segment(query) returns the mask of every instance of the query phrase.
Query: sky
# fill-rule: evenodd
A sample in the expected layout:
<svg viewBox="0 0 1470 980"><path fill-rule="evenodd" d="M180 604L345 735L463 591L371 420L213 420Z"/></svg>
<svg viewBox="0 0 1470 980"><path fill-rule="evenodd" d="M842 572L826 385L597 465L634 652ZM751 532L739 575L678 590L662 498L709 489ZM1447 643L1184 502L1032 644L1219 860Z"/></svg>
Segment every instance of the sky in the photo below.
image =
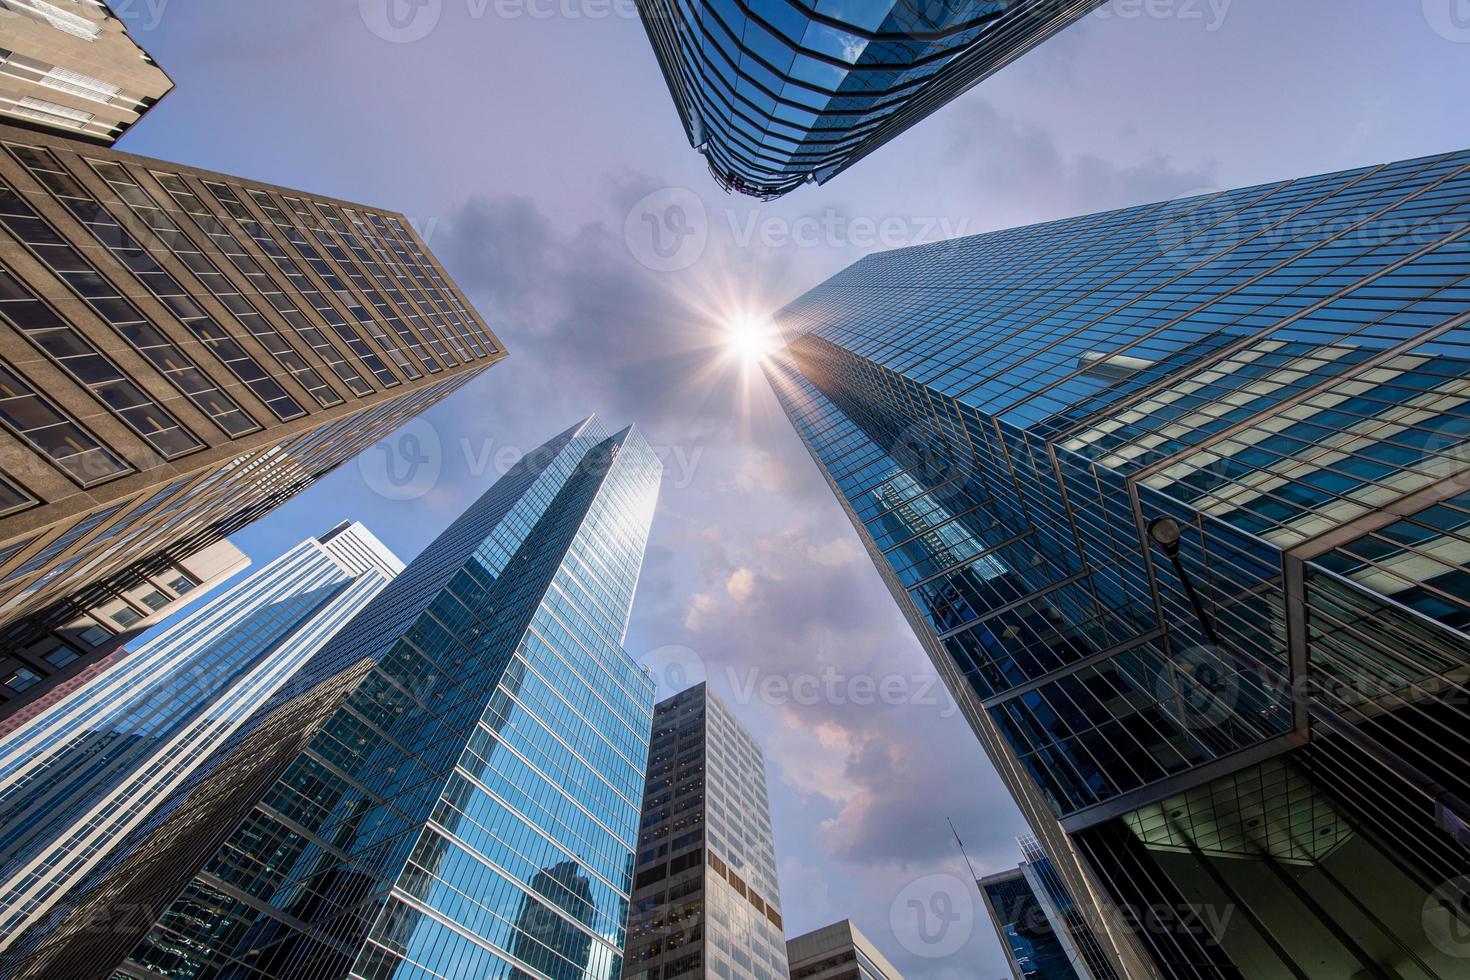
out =
<svg viewBox="0 0 1470 980"><path fill-rule="evenodd" d="M975 739L946 695L833 496L750 362L730 354L729 325L755 322L870 251L1225 188L1461 149L1470 138L1470 0L1113 0L833 180L767 204L722 193L689 146L630 0L115 0L111 4L179 86L118 148L404 212L503 341L512 356L407 428L234 538L259 565L344 518L361 519L407 561L513 462L514 458L592 412L616 428L636 422L665 458L666 476L626 647L661 678L661 696L706 678L766 748L787 935L851 917L911 980L1006 977L1007 967L946 821L952 819L978 875L1016 866L1022 821ZM952 911L938 932L917 919L924 909ZM652 239L656 223L679 236Z"/></svg>

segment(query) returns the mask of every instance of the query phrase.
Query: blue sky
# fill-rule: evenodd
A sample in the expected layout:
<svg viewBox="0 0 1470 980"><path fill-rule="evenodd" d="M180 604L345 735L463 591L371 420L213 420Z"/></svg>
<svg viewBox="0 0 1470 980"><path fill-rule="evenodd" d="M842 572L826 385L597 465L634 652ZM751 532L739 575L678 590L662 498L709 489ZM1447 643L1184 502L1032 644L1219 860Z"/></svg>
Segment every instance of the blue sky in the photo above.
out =
<svg viewBox="0 0 1470 980"><path fill-rule="evenodd" d="M723 352L722 323L765 314L871 250L1187 194L1463 148L1470 131L1470 1L1457 0L1116 0L932 116L831 183L767 204L723 195L688 146L630 0L427 0L396 41L383 37L382 0L118 0L112 5L180 86L120 148L399 210L409 215L513 355L416 425L409 434L353 463L234 539L260 563L344 517L360 519L409 560L513 458L592 411L616 426L636 421L665 452L668 472L627 647L673 683L706 675L766 747L788 933L851 916L912 979L1003 978L1002 954L978 906L960 908L942 958L914 938L906 900L965 872L944 819L952 816L981 874L1016 864L1021 821L972 735L948 703L852 530L761 380ZM674 204L693 233L667 261L639 235ZM382 477L385 458L415 448L433 457L406 498Z"/></svg>

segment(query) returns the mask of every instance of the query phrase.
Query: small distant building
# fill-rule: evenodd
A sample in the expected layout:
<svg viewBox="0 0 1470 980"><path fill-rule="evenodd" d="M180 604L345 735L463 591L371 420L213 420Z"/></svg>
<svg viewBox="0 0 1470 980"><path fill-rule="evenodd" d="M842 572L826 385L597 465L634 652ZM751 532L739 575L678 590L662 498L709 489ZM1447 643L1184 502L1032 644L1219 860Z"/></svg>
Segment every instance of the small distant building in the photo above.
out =
<svg viewBox="0 0 1470 980"><path fill-rule="evenodd" d="M844 920L787 941L787 951L791 980L903 980L903 976L850 920Z"/></svg>

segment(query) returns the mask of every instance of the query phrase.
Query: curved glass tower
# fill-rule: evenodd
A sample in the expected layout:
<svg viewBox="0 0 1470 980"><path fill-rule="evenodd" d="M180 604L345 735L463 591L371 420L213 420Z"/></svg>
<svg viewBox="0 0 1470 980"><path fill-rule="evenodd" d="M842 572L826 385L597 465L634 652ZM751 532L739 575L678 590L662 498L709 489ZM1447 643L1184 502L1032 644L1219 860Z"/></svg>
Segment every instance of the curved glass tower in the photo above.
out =
<svg viewBox="0 0 1470 980"><path fill-rule="evenodd" d="M781 196L805 181L824 182L1100 4L1100 0L783 0L758 6L738 0L637 0L642 18L692 146L706 156L712 173L725 188L765 199Z"/></svg>

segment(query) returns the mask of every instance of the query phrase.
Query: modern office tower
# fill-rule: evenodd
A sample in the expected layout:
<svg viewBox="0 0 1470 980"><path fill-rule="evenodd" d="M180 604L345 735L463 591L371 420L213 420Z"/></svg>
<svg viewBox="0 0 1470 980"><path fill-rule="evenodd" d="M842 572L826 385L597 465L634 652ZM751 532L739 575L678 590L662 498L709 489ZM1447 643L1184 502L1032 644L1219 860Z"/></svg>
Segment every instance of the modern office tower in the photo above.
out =
<svg viewBox="0 0 1470 980"><path fill-rule="evenodd" d="M0 906L0 953L31 926L44 921L50 909L163 801L264 702L404 568L401 562L364 525L344 522L329 533L300 543L247 579L185 617L76 692L54 704L0 742Z"/></svg>
<svg viewBox="0 0 1470 980"><path fill-rule="evenodd" d="M719 698L702 683L664 701L655 708L638 848L638 858L623 980L718 977L727 980L787 980L788 970L763 755L760 747Z"/></svg>
<svg viewBox="0 0 1470 980"><path fill-rule="evenodd" d="M0 126L0 623L11 624L0 649L19 648L124 593L255 519L472 379L505 354L403 216ZM405 441L415 458L390 460L389 479L434 461Z"/></svg>
<svg viewBox="0 0 1470 980"><path fill-rule="evenodd" d="M892 0L852 6L679 4L668 0L638 0L639 11L691 145L704 155L714 177L724 188L766 199L779 197L804 182L825 182L1097 6L1102 0L938 0L932 3Z"/></svg>
<svg viewBox="0 0 1470 980"><path fill-rule="evenodd" d="M987 909L1003 945L1011 952L1011 968L1017 980L1051 980L1057 978L1084 980L1118 980L1118 976L1092 930L1083 909L1078 907L1037 837L1028 834L1018 840L1025 860L1015 869L983 878L978 882Z"/></svg>
<svg viewBox="0 0 1470 980"><path fill-rule="evenodd" d="M79 681L95 665L107 659L124 644L203 598L250 563L249 558L228 540L220 540L187 557L181 557L160 568L127 591L107 596L100 603L22 647L14 648L0 658L0 736L15 728L21 715L34 709L38 703Z"/></svg>
<svg viewBox="0 0 1470 980"><path fill-rule="evenodd" d="M988 912L1002 944L1008 952L1008 963L1014 980L1083 980L1088 975L1079 973L1039 898L1032 881L1019 868L985 877L978 882Z"/></svg>
<svg viewBox="0 0 1470 980"><path fill-rule="evenodd" d="M903 980L903 976L851 921L845 920L789 940L786 947L791 980Z"/></svg>
<svg viewBox="0 0 1470 980"><path fill-rule="evenodd" d="M353 977L375 980L392 976L614 978L620 972L655 684L622 648L662 470L642 435L631 427L611 436L590 418L527 455L462 515L244 723L177 793L59 905L44 925L19 938L0 967L3 976L46 978L248 976L258 978Z"/></svg>
<svg viewBox="0 0 1470 980"><path fill-rule="evenodd" d="M173 82L132 39L122 21L100 0L9 0L0 6L0 117L27 127L40 127L103 145L111 145L173 87Z"/></svg>
<svg viewBox="0 0 1470 980"><path fill-rule="evenodd" d="M866 543L890 588L1081 908L1098 912L1096 935L1122 976L1463 977L1466 905L1453 892L1470 866L1470 729L1466 707L1470 612L1470 153L1461 152L1095 214L866 257L777 314L788 344L766 367L779 399ZM1169 928L1130 913L1189 908L1200 916Z"/></svg>

